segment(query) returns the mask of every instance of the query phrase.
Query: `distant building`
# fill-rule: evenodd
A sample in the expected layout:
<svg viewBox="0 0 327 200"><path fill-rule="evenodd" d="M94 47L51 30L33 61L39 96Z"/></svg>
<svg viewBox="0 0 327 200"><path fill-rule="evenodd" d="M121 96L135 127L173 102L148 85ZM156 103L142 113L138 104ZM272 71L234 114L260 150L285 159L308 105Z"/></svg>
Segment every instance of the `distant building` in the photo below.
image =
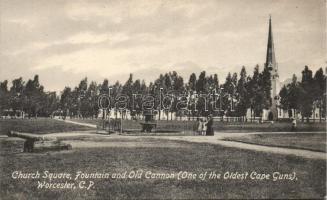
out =
<svg viewBox="0 0 327 200"><path fill-rule="evenodd" d="M24 111L20 110L15 110L15 111L12 109L6 109L2 111L0 115L0 119L11 119L24 118L25 116L25 115Z"/></svg>

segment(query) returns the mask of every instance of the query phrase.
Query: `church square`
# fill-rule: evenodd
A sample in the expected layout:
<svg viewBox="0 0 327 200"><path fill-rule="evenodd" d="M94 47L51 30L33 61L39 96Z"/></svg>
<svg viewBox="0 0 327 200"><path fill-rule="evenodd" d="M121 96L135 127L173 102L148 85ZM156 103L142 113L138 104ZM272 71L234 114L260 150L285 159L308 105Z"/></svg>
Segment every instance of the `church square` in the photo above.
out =
<svg viewBox="0 0 327 200"><path fill-rule="evenodd" d="M326 0L208 0L204 1L188 0L169 1L165 0L93 0L73 0L0 0L0 199L326 199L326 171L327 149L326 126L326 84L327 76L326 53Z"/></svg>

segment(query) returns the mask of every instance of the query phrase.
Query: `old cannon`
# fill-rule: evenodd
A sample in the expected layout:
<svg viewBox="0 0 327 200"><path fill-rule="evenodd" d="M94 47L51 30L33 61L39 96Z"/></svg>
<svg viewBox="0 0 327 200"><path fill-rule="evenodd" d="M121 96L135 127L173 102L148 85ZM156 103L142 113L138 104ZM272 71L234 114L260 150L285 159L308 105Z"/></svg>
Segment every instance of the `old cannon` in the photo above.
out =
<svg viewBox="0 0 327 200"><path fill-rule="evenodd" d="M13 131L9 131L8 133L8 137L16 137L20 138L25 139L23 152L40 152L48 150L68 150L72 149L71 145L62 142L52 138L46 138L46 137L28 133L24 133Z"/></svg>

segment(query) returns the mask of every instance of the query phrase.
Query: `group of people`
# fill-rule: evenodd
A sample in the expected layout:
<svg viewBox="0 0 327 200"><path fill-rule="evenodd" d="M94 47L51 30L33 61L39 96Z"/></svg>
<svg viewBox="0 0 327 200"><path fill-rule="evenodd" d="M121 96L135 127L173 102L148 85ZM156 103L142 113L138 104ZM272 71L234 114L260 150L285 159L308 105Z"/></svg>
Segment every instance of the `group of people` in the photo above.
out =
<svg viewBox="0 0 327 200"><path fill-rule="evenodd" d="M196 127L197 125L197 131L198 135L202 135L203 136L208 135L206 136L213 135L214 135L213 126L212 128L213 124L213 119L211 115L210 115L206 118L197 118L197 122Z"/></svg>

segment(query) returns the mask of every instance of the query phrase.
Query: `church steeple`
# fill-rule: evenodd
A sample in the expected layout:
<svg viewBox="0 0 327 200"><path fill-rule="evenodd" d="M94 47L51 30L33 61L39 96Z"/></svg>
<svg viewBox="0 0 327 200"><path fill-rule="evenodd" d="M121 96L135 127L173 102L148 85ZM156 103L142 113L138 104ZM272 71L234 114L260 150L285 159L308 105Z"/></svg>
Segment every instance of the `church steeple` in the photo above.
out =
<svg viewBox="0 0 327 200"><path fill-rule="evenodd" d="M277 73L277 65L275 57L274 43L273 39L272 26L271 20L271 16L270 15L269 22L269 28L268 37L266 57L266 64L265 62L266 67L269 67L272 71Z"/></svg>
<svg viewBox="0 0 327 200"><path fill-rule="evenodd" d="M278 67L275 56L274 43L273 39L272 26L271 17L270 15L269 22L269 26L268 37L267 48L266 61L265 66L269 69L271 77L271 97L272 101L271 104L270 111L272 114L272 118L273 120L277 120L278 116L278 111L277 109L279 92L280 88L279 78L278 71Z"/></svg>

